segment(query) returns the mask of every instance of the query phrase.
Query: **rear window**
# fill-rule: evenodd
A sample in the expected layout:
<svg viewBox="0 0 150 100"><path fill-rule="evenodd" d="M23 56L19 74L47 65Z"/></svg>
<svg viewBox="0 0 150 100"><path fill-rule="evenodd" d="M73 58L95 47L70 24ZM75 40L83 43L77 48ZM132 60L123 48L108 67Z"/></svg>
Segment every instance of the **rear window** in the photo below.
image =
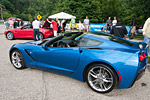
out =
<svg viewBox="0 0 150 100"><path fill-rule="evenodd" d="M90 39L82 37L81 38L78 46L83 47L93 46L97 46L101 44L102 44L102 42L95 40Z"/></svg>
<svg viewBox="0 0 150 100"><path fill-rule="evenodd" d="M124 44L129 46L133 46L134 44L130 42L117 37L106 34L102 33L97 33L99 34L94 34L93 36L104 39L108 40L119 43Z"/></svg>

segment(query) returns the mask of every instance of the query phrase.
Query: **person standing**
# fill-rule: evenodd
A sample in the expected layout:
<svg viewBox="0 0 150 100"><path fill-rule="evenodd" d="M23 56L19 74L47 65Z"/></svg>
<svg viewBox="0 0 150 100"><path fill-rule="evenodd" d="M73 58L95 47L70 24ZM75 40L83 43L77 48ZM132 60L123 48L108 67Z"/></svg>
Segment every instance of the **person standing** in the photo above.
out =
<svg viewBox="0 0 150 100"><path fill-rule="evenodd" d="M32 23L32 24L34 31L33 35L34 33L34 41L40 40L39 35L40 22L40 21L37 20L37 17L35 17L35 19ZM36 37L37 35L37 39Z"/></svg>
<svg viewBox="0 0 150 100"><path fill-rule="evenodd" d="M122 37L120 38L125 38L125 40L127 36L126 36L128 32L127 31L126 27L125 26L121 24L121 20L122 19L118 18L117 23L116 25L112 27L112 29L110 33L111 34L115 36Z"/></svg>
<svg viewBox="0 0 150 100"><path fill-rule="evenodd" d="M110 16L106 22L107 27L107 31L111 32L110 31L110 30L112 23L111 18Z"/></svg>
<svg viewBox="0 0 150 100"><path fill-rule="evenodd" d="M16 18L13 25L15 30L16 27L17 29L17 24L18 22Z"/></svg>
<svg viewBox="0 0 150 100"><path fill-rule="evenodd" d="M84 18L84 33L86 28L87 32L88 34L89 24L89 20L87 15L85 20Z"/></svg>
<svg viewBox="0 0 150 100"><path fill-rule="evenodd" d="M145 35L144 40L145 43L150 45L150 18L148 18L145 22L144 26L142 32L143 30L143 35L144 37ZM150 55L150 48L149 46L148 55L149 57Z"/></svg>
<svg viewBox="0 0 150 100"><path fill-rule="evenodd" d="M58 30L57 32L59 36L60 35L61 29L60 25L61 25L59 20L57 19L59 18L56 18Z"/></svg>
<svg viewBox="0 0 150 100"><path fill-rule="evenodd" d="M61 22L61 27L62 27L65 20L64 18Z"/></svg>
<svg viewBox="0 0 150 100"><path fill-rule="evenodd" d="M4 22L5 26L5 30L8 30L9 28L9 24L7 20Z"/></svg>
<svg viewBox="0 0 150 100"><path fill-rule="evenodd" d="M12 29L13 29L13 25L14 23L12 19L11 18L8 22L9 24L9 28Z"/></svg>
<svg viewBox="0 0 150 100"><path fill-rule="evenodd" d="M65 32L66 22L66 20L64 20L64 22L62 24L63 32Z"/></svg>
<svg viewBox="0 0 150 100"><path fill-rule="evenodd" d="M78 28L80 33L83 28L84 27L80 20L79 21Z"/></svg>
<svg viewBox="0 0 150 100"><path fill-rule="evenodd" d="M74 31L75 23L75 19L73 18L71 18L71 22L72 32Z"/></svg>
<svg viewBox="0 0 150 100"><path fill-rule="evenodd" d="M53 20L49 18L46 20L51 24L49 25L53 24L52 25L54 36L55 38L57 36L58 26L57 28L57 23ZM51 27L51 26L50 25L50 27Z"/></svg>
<svg viewBox="0 0 150 100"><path fill-rule="evenodd" d="M131 23L131 38L129 39L133 39L134 33L136 28L135 24L136 26L136 21L135 16L132 16Z"/></svg>
<svg viewBox="0 0 150 100"><path fill-rule="evenodd" d="M117 23L116 16L115 16L113 21L112 22L112 26L115 26Z"/></svg>

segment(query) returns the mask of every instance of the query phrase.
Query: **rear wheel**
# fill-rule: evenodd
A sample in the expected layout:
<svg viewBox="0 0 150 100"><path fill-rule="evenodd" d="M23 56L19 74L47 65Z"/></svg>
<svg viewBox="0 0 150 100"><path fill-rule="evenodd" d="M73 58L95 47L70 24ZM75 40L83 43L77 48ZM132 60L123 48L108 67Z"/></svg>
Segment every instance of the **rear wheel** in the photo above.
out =
<svg viewBox="0 0 150 100"><path fill-rule="evenodd" d="M6 35L7 39L9 40L13 40L14 38L14 36L12 32L8 32Z"/></svg>
<svg viewBox="0 0 150 100"><path fill-rule="evenodd" d="M117 83L117 77L115 73L109 66L102 64L94 64L90 66L87 70L86 75L86 79L87 83L91 89L97 92L102 93L107 93L113 90Z"/></svg>
<svg viewBox="0 0 150 100"><path fill-rule="evenodd" d="M25 63L24 58L22 54L19 50L15 49L17 50L13 50L11 53L10 58L11 56L11 61L14 67L18 69L22 69L25 68Z"/></svg>
<svg viewBox="0 0 150 100"><path fill-rule="evenodd" d="M44 39L44 35L41 33L39 33L39 39L42 40ZM37 41L38 39L36 35Z"/></svg>

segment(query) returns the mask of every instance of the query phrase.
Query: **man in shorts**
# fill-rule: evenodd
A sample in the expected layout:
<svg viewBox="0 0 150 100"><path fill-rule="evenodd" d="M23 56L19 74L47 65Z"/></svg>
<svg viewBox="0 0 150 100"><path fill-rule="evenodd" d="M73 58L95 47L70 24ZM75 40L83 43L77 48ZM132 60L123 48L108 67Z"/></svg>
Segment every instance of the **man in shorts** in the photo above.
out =
<svg viewBox="0 0 150 100"><path fill-rule="evenodd" d="M71 20L72 32L74 31L75 23L75 19L73 17Z"/></svg>
<svg viewBox="0 0 150 100"><path fill-rule="evenodd" d="M133 39L134 34L136 27L136 21L135 16L132 16L131 23L131 38L129 39Z"/></svg>
<svg viewBox="0 0 150 100"><path fill-rule="evenodd" d="M89 20L87 15L85 20L84 18L84 33L86 28L87 32L88 34L89 24Z"/></svg>
<svg viewBox="0 0 150 100"><path fill-rule="evenodd" d="M58 30L57 23L53 20L49 18L48 17L47 21L52 24L53 31L54 33L54 37L58 36L57 33Z"/></svg>

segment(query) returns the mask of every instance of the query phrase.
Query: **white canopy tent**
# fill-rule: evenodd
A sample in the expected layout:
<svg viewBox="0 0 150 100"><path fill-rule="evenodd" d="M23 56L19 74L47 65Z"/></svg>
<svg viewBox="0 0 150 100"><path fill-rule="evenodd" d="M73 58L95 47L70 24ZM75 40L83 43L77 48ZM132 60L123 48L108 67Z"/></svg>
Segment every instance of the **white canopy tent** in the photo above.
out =
<svg viewBox="0 0 150 100"><path fill-rule="evenodd" d="M52 19L56 18L61 19L69 19L74 18L75 20L76 17L72 15L68 14L64 12L60 12L60 13L55 14L48 17L48 18L52 18Z"/></svg>

